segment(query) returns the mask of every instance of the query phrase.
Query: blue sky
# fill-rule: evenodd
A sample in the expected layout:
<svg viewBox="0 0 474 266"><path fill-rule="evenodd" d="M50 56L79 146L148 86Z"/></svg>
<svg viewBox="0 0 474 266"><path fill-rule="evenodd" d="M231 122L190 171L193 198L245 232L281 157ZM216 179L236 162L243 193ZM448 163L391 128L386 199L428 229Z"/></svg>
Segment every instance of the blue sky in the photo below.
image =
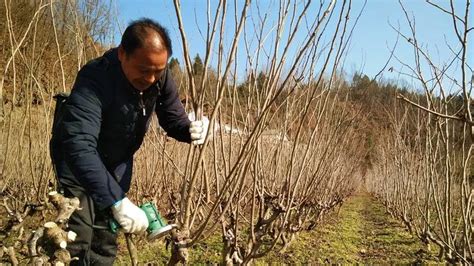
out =
<svg viewBox="0 0 474 266"><path fill-rule="evenodd" d="M403 33L409 34L406 20L399 3L395 0L368 0L362 15L353 34L351 42L344 65L345 72L350 75L355 71L363 72L372 78L380 71L389 57L390 51L397 39L397 33L389 26L399 27ZM415 18L419 44L428 49L434 62L440 65L452 57L452 52L447 48L446 42L455 47L459 47L455 37L451 19L445 14L430 6L422 0L406 0L402 2L407 10L409 15ZM182 62L182 48L172 1L148 0L121 0L116 2L119 15L117 20L123 29L131 20L143 17L150 17L162 23L170 32L174 47L174 56ZM182 13L192 57L198 52L202 58L205 51L204 41L196 26L201 24L205 35L206 1L202 0L188 1L182 1ZM410 64L414 63L413 50L407 41L400 39L394 54L404 62ZM352 11L352 22L354 22L356 15L363 8L364 0L353 0ZM385 71L383 74L385 79L400 80L409 80L409 78L398 73ZM258 3L266 7L278 6L279 1L271 0L262 0ZM393 59L389 66L401 72L409 71ZM455 0L455 8L463 14L466 0ZM448 8L446 0L434 1ZM114 35L117 43L120 39L120 30ZM468 56L470 65L473 65L472 51ZM453 67L453 73L460 70ZM246 60L243 56L238 60ZM210 4L216 5L214 0Z"/></svg>

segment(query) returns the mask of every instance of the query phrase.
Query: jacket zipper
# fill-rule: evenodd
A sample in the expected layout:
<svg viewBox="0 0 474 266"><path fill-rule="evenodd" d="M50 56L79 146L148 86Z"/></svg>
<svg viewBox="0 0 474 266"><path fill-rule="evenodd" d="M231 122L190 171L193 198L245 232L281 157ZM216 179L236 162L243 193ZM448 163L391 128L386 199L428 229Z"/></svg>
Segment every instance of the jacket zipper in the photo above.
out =
<svg viewBox="0 0 474 266"><path fill-rule="evenodd" d="M146 110L145 105L143 99L143 93L141 90L139 93L139 106L141 107L142 111L142 115L145 116L146 116Z"/></svg>

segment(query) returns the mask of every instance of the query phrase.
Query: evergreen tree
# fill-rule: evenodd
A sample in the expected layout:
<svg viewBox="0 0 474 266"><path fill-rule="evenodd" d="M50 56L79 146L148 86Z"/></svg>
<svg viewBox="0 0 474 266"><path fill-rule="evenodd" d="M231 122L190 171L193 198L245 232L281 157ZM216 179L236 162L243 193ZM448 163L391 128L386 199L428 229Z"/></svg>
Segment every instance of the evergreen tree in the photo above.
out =
<svg viewBox="0 0 474 266"><path fill-rule="evenodd" d="M198 53L194 58L193 66L194 76L201 76L203 72L204 68L202 60L199 55Z"/></svg>
<svg viewBox="0 0 474 266"><path fill-rule="evenodd" d="M177 69L180 69L180 65L178 60L177 59L173 57L173 59L172 57L169 63L169 68L172 72L173 71Z"/></svg>

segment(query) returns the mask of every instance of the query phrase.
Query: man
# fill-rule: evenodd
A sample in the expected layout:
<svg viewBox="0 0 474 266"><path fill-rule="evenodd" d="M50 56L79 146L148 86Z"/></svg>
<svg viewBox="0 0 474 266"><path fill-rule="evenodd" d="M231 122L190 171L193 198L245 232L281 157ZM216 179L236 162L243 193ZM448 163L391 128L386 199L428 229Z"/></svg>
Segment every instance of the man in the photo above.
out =
<svg viewBox="0 0 474 266"><path fill-rule="evenodd" d="M67 247L71 255L79 258L79 265L111 265L115 259L117 247L115 235L108 230L107 221L113 216L126 233L143 233L149 225L145 213L127 198L125 193L130 189L134 153L139 149L149 124L153 110L157 114L160 126L172 137L183 142L203 143L208 128L208 120L190 122L179 99L176 86L167 68L167 63L172 53L171 41L166 30L160 24L149 19L141 19L131 23L124 32L120 46L110 50L100 57L86 64L79 72L63 113L53 130L53 136L51 140L51 153L60 185L66 196L80 198L82 210L76 211L69 220L69 228L78 234L77 239Z"/></svg>

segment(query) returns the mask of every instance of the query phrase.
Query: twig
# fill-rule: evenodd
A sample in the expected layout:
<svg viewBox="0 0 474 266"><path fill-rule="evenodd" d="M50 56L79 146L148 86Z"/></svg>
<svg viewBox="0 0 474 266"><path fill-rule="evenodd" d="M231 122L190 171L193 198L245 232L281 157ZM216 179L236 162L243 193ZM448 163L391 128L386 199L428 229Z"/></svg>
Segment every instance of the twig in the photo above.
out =
<svg viewBox="0 0 474 266"><path fill-rule="evenodd" d="M467 123L471 125L474 125L474 123L473 121L469 121L461 117L454 116L450 115L442 114L427 108L416 103L410 100L401 94L400 93L397 97L397 99L401 99L406 102L416 107L435 115L441 117L455 120L460 121Z"/></svg>
<svg viewBox="0 0 474 266"><path fill-rule="evenodd" d="M447 10L447 9L444 8L437 4L430 1L431 0L426 0L427 3L435 7L441 11L454 17L461 22L464 23L464 20L452 12Z"/></svg>
<svg viewBox="0 0 474 266"><path fill-rule="evenodd" d="M129 255L133 266L137 266L138 264L138 257L137 250L133 242L132 235L128 233L125 233L125 237L127 246L127 250L129 251Z"/></svg>
<svg viewBox="0 0 474 266"><path fill-rule="evenodd" d="M12 263L13 266L15 266L19 265L19 262L16 256L16 254L14 248L11 246L7 248L4 247L5 251L8 255L11 263Z"/></svg>

